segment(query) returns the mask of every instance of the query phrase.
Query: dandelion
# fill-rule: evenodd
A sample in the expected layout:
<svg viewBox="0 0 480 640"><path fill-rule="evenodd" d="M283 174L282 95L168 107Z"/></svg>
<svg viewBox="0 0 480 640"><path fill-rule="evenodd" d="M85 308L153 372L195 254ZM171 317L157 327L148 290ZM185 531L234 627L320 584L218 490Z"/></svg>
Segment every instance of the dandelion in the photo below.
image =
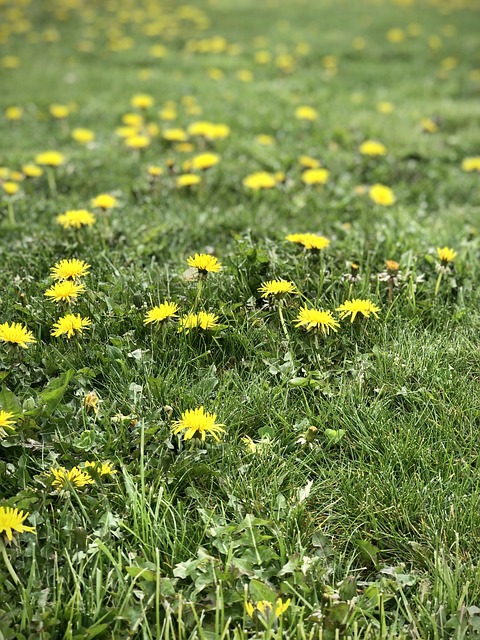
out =
<svg viewBox="0 0 480 640"><path fill-rule="evenodd" d="M177 303L165 301L158 306L153 307L152 309L148 311L145 317L144 322L145 325L150 324L158 324L169 318L177 317L178 305Z"/></svg>
<svg viewBox="0 0 480 640"><path fill-rule="evenodd" d="M262 293L261 297L266 299L270 297L280 298L289 293L294 294L298 293L295 284L292 282L281 279L265 281L257 290Z"/></svg>
<svg viewBox="0 0 480 640"><path fill-rule="evenodd" d="M18 184L15 182L9 181L7 181L2 184L2 187L5 193L10 196L14 195L18 192L20 188Z"/></svg>
<svg viewBox="0 0 480 640"><path fill-rule="evenodd" d="M386 115L391 114L394 110L394 106L391 102L387 101L380 101L377 105L377 110L378 112Z"/></svg>
<svg viewBox="0 0 480 640"><path fill-rule="evenodd" d="M377 141L371 140L367 140L360 145L359 150L361 154L373 157L380 156L385 156L387 152L386 147L381 143Z"/></svg>
<svg viewBox="0 0 480 640"><path fill-rule="evenodd" d="M393 301L393 293L394 287L398 286L399 278L401 276L399 263L394 260L385 260L385 270L378 275L378 280L381 281L387 282L388 290L388 301L391 305Z"/></svg>
<svg viewBox="0 0 480 640"><path fill-rule="evenodd" d="M96 223L96 219L94 215L85 209L80 210L69 210L64 213L57 216L56 219L59 224L65 229L73 228L75 229L79 229L84 226L90 227Z"/></svg>
<svg viewBox="0 0 480 640"><path fill-rule="evenodd" d="M476 156L474 157L469 157L465 158L462 162L462 167L463 171L468 172L480 171L480 156Z"/></svg>
<svg viewBox="0 0 480 640"><path fill-rule="evenodd" d="M98 405L101 401L99 395L94 391L90 391L92 392L87 393L84 398L83 403L85 410L92 409L96 415L99 409Z"/></svg>
<svg viewBox="0 0 480 640"><path fill-rule="evenodd" d="M309 250L318 251L322 250L326 248L330 245L330 240L322 236L317 235L312 233L299 233L295 234L291 234L287 235L285 239L291 242L302 245L305 249Z"/></svg>
<svg viewBox="0 0 480 640"><path fill-rule="evenodd" d="M304 120L312 122L318 119L319 114L313 107L309 106L299 106L295 111L295 116L297 119Z"/></svg>
<svg viewBox="0 0 480 640"><path fill-rule="evenodd" d="M112 208L116 207L118 204L118 200L113 196L109 194L100 194L91 200L91 206L95 208L99 208L105 211Z"/></svg>
<svg viewBox="0 0 480 640"><path fill-rule="evenodd" d="M193 256L188 258L187 262L190 267L197 269L199 274L204 275L208 273L216 273L221 270L222 266L218 259L214 256L207 254L198 254L198 253Z"/></svg>
<svg viewBox="0 0 480 640"><path fill-rule="evenodd" d="M179 188L195 186L201 182L200 176L193 174L188 173L177 176L175 181L176 187Z"/></svg>
<svg viewBox="0 0 480 640"><path fill-rule="evenodd" d="M83 128L75 128L72 132L72 138L77 142L81 144L87 144L95 140L95 133L89 129Z"/></svg>
<svg viewBox="0 0 480 640"><path fill-rule="evenodd" d="M23 116L23 108L21 107L16 106L12 106L5 109L5 116L7 120L13 121L17 121L21 119Z"/></svg>
<svg viewBox="0 0 480 640"><path fill-rule="evenodd" d="M91 324L91 320L87 318L83 318L78 314L76 315L72 314L68 314L60 318L54 325L50 335L57 337L64 335L68 338L73 337L76 333L83 334L84 329L88 329Z"/></svg>
<svg viewBox="0 0 480 640"><path fill-rule="evenodd" d="M305 304L305 307L299 311L296 321L296 327L303 327L307 332L313 330L317 333L321 331L325 336L329 334L330 330L337 332L337 328L341 325L336 320L331 312L314 309L309 309Z"/></svg>
<svg viewBox="0 0 480 640"><path fill-rule="evenodd" d="M166 129L162 132L162 136L166 141L173 142L184 142L188 140L188 136L186 131L180 128L172 128L170 129Z"/></svg>
<svg viewBox="0 0 480 640"><path fill-rule="evenodd" d="M214 166L220 162L220 155L213 153L204 153L196 156L192 159L191 163L192 169L197 170L206 170Z"/></svg>
<svg viewBox="0 0 480 640"><path fill-rule="evenodd" d="M392 190L388 187L384 185L380 184L376 184L371 186L369 190L369 196L372 201L376 204L384 206L390 206L394 204L396 200L395 196Z"/></svg>
<svg viewBox="0 0 480 640"><path fill-rule="evenodd" d="M263 146L271 146L275 144L275 138L269 135L265 134L259 134L256 138L256 142L259 144Z"/></svg>
<svg viewBox="0 0 480 640"><path fill-rule="evenodd" d="M47 151L36 156L35 160L36 164L49 167L51 168L59 166L65 162L65 156L59 152L55 151Z"/></svg>
<svg viewBox="0 0 480 640"><path fill-rule="evenodd" d="M15 431L15 424L14 413L2 410L0 410L0 437L3 437L6 433L5 428L11 431Z"/></svg>
<svg viewBox="0 0 480 640"><path fill-rule="evenodd" d="M27 164L22 166L22 171L27 178L32 178L39 177L43 174L43 170L38 166L34 164Z"/></svg>
<svg viewBox="0 0 480 640"><path fill-rule="evenodd" d="M57 119L63 119L67 118L70 113L70 108L66 105L57 104L53 104L49 106L49 111L52 116Z"/></svg>
<svg viewBox="0 0 480 640"><path fill-rule="evenodd" d="M320 161L310 156L306 155L301 155L298 159L299 165L307 169L315 169L320 167Z"/></svg>
<svg viewBox="0 0 480 640"><path fill-rule="evenodd" d="M350 323L354 322L358 314L361 314L363 317L368 318L372 315L378 318L378 312L381 309L367 299L355 299L346 301L335 310L340 312L340 318L343 319L350 316Z"/></svg>
<svg viewBox="0 0 480 640"><path fill-rule="evenodd" d="M31 344L36 342L32 332L19 323L6 323L0 325L0 341L5 343L16 344L25 349Z"/></svg>
<svg viewBox="0 0 480 640"><path fill-rule="evenodd" d="M85 468L88 470L92 469L101 477L108 475L113 475L117 473L113 466L110 462L86 461L85 464Z"/></svg>
<svg viewBox="0 0 480 640"><path fill-rule="evenodd" d="M0 506L0 533L4 533L9 541L13 540L12 532L16 532L20 533L27 532L35 533L35 528L22 524L30 514L26 513L15 508Z"/></svg>
<svg viewBox="0 0 480 640"><path fill-rule="evenodd" d="M453 262L457 255L457 253L452 249L446 246L442 248L437 248L437 253L440 260L444 266L451 262Z"/></svg>
<svg viewBox="0 0 480 640"><path fill-rule="evenodd" d="M211 435L218 443L220 440L218 434L224 433L225 429L222 428L226 425L216 423L217 415L214 413L205 412L203 406L195 409L187 410L181 414L181 420L175 421L172 426L173 435L177 435L183 432L183 439L188 440L194 438L200 438L204 442L207 435Z"/></svg>
<svg viewBox="0 0 480 640"><path fill-rule="evenodd" d="M87 290L83 284L78 284L70 280L65 280L56 283L46 290L47 291L43 294L55 302L67 302L69 303L77 298L80 293L83 293Z"/></svg>
<svg viewBox="0 0 480 640"><path fill-rule="evenodd" d="M438 123L434 120L430 118L423 118L420 123L423 131L430 134L436 133L439 129L439 127Z"/></svg>
<svg viewBox="0 0 480 640"><path fill-rule="evenodd" d="M161 167L154 165L150 165L147 169L148 176L153 179L160 177L164 173L164 169Z"/></svg>
<svg viewBox="0 0 480 640"><path fill-rule="evenodd" d="M50 469L50 473L54 478L51 485L60 492L62 489L81 488L88 485L94 484L93 478L86 472L75 466L70 470L68 470L64 467Z"/></svg>
<svg viewBox="0 0 480 640"><path fill-rule="evenodd" d="M150 139L147 135L135 135L127 137L125 141L126 146L132 149L142 149L148 147L150 144Z"/></svg>
<svg viewBox="0 0 480 640"><path fill-rule="evenodd" d="M131 101L131 105L135 108L139 108L140 109L145 110L153 106L154 102L153 97L147 94L137 94L132 97Z"/></svg>
<svg viewBox="0 0 480 640"><path fill-rule="evenodd" d="M315 185L319 184L322 185L327 183L329 178L330 173L327 169L323 168L319 168L315 169L308 169L302 173L302 180L305 184L310 185Z"/></svg>
<svg viewBox="0 0 480 640"><path fill-rule="evenodd" d="M251 174L244 178L242 183L244 187L256 191L263 189L268 189L272 188L276 186L277 182L274 175L267 172L264 171Z"/></svg>
<svg viewBox="0 0 480 640"><path fill-rule="evenodd" d="M204 331L213 330L218 327L218 316L209 312L201 311L197 313L190 313L180 319L178 331L183 331L187 334L193 329L199 328Z"/></svg>
<svg viewBox="0 0 480 640"><path fill-rule="evenodd" d="M85 261L73 258L68 260L65 259L58 262L50 269L51 275L55 280L69 280L67 279L77 280L85 276L89 273L90 267Z"/></svg>

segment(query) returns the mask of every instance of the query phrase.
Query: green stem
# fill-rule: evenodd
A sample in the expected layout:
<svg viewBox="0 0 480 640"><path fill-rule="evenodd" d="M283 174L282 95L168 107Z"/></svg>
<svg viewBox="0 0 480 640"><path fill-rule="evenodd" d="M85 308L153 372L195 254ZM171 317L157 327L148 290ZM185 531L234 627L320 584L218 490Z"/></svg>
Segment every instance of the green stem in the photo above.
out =
<svg viewBox="0 0 480 640"><path fill-rule="evenodd" d="M194 313L195 312L198 306L200 299L203 287L203 283L204 277L202 273L199 273L198 281L198 285L197 292L193 308Z"/></svg>
<svg viewBox="0 0 480 640"><path fill-rule="evenodd" d="M9 198L8 203L8 215L11 226L15 226L16 224L14 210L12 201Z"/></svg>
<svg viewBox="0 0 480 640"><path fill-rule="evenodd" d="M7 569L15 584L17 585L21 585L20 579L18 577L8 557L3 539L0 536L0 551Z"/></svg>
<svg viewBox="0 0 480 640"><path fill-rule="evenodd" d="M278 306L279 317L283 332L287 341L288 344L290 340L288 331L283 314L282 309L282 302L280 299Z"/></svg>
<svg viewBox="0 0 480 640"><path fill-rule="evenodd" d="M440 269L436 284L434 296L437 297L442 280L444 271Z"/></svg>
<svg viewBox="0 0 480 640"><path fill-rule="evenodd" d="M56 196L57 192L55 176L53 169L50 166L47 170L47 178L51 197L52 196Z"/></svg>

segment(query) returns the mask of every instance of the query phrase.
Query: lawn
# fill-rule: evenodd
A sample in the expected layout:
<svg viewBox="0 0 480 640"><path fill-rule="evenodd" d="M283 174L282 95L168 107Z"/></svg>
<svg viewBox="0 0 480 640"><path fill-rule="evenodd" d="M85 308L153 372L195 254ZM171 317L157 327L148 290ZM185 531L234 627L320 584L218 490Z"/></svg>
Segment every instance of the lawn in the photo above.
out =
<svg viewBox="0 0 480 640"><path fill-rule="evenodd" d="M191 0L187 5L167 0L3 0L0 4L0 526L0 640L153 640L460 639L480 637L479 279L480 163L479 0Z"/></svg>

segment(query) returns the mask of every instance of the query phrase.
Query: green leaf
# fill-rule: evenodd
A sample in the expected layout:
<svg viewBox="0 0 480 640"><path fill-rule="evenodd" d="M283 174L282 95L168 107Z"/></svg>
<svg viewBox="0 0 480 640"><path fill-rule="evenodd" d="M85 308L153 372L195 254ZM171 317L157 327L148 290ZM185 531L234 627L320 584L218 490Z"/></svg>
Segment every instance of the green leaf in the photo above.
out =
<svg viewBox="0 0 480 640"><path fill-rule="evenodd" d="M272 603L276 602L277 596L276 591L260 581L255 579L251 579L249 586L250 596L252 600L257 601L265 600Z"/></svg>
<svg viewBox="0 0 480 640"><path fill-rule="evenodd" d="M64 395L68 385L75 372L73 369L69 369L58 377L51 380L50 381L45 389L41 392L40 397L41 401L43 401L44 405L42 412L44 415L49 416L54 412L56 408L60 403Z"/></svg>

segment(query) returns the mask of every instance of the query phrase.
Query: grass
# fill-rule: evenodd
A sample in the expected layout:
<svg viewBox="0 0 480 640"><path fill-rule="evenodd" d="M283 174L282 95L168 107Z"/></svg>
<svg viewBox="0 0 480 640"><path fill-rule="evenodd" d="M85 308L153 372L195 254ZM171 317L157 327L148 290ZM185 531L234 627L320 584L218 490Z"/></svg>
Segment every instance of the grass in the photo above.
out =
<svg viewBox="0 0 480 640"><path fill-rule="evenodd" d="M250 0L156 4L37 1L27 6L8 0L0 8L1 109L23 107L21 120L0 119L0 164L15 172L46 149L59 150L67 160L54 171L55 191L47 174L19 182L18 194L1 196L0 322L22 322L37 338L27 349L0 342L0 409L13 414L16 425L0 438L0 505L23 509L37 533L17 533L0 557L0 639L164 638L168 640L470 638L480 634L478 419L478 275L480 194L477 173L461 170L464 158L479 155L477 2L329 2L325 0L254 3ZM68 308L45 299L52 265L73 256L92 265L74 312L93 320L90 330L72 339L52 337L52 326ZM367 298L380 308L378 319L340 321L339 332L316 336L294 326L302 304L333 310L350 298ZM115 132L139 92L151 95L156 104L145 112L145 121L161 126L146 150L130 150ZM181 315L197 309L218 314L218 330L179 332L176 319L155 327L144 325L145 312L166 299L178 302ZM220 443L172 436L172 424L186 410L203 406L227 429ZM194 148L186 153L164 140L161 131L202 120L229 125L231 135L214 143L193 138ZM120 204L89 229L64 231L55 220L65 210L87 208L99 193L112 193ZM110 461L116 473L102 476L91 470L87 487L54 488L51 468L84 466L86 461ZM205 150L220 154L221 162L202 174L200 186L175 188L184 161ZM298 157L307 153L331 171L325 187L303 185ZM273 304L260 297L259 285L277 277L294 282L300 293ZM186 259L197 252L216 253L224 268L198 282ZM331 246L316 255L286 241L285 235L306 230L327 236ZM255 171L284 172L286 179L270 190L251 192L241 181ZM372 203L367 188L376 182L391 186L397 200L392 207ZM389 153L380 159L361 156L357 148L367 138L382 141ZM191 53L192 42L223 35L226 50ZM76 126L94 130L96 140L85 147L70 137ZM294 118L299 105L312 105L320 115L312 124ZM398 284L381 277L388 258L401 264ZM436 248L450 246L458 253L453 262L442 266ZM58 121L48 111L53 103L69 105L69 117ZM177 119L163 122L157 112L173 101ZM268 601L267 613L248 615L245 604ZM393 44L386 36L391 28L402 28L405 40ZM439 130L431 134L422 131L421 119L434 118ZM164 174L153 182L146 172L150 164L162 166ZM100 397L97 413L84 404L92 390ZM154 59L150 47L165 44L167 56ZM279 68L282 54L293 55L293 69ZM274 137L275 145L263 146L255 140L260 133ZM254 61L258 50L273 56L265 66ZM291 602L283 614L273 614L279 598ZM381 100L393 103L393 113L378 113ZM238 79L241 69L253 72L251 83ZM18 56L20 66L10 70L8 56ZM212 80L211 69L221 69L223 78Z"/></svg>

